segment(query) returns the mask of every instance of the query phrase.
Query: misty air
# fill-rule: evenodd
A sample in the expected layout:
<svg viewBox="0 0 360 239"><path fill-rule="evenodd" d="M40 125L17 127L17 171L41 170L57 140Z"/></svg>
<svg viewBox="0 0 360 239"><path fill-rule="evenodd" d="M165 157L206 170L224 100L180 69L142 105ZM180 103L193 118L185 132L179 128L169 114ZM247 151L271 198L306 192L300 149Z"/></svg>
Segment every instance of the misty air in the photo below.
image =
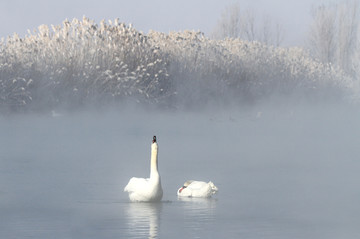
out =
<svg viewBox="0 0 360 239"><path fill-rule="evenodd" d="M4 3L3 16L8 19L0 29L0 238L305 238L358 238L360 218L358 175L360 168L358 139L360 135L360 83L360 4L354 0L289 2L284 0L264 1L206 1L170 3L162 0L146 3L137 0L129 3L104 0L104 4L68 1L45 4L36 0L15 10L15 3Z"/></svg>

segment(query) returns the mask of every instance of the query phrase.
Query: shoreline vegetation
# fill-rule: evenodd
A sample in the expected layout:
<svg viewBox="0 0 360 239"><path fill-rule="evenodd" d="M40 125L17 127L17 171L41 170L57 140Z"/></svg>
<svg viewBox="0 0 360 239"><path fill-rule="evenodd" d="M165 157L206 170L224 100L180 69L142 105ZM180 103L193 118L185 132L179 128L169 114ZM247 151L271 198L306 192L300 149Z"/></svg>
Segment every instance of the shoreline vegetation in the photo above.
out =
<svg viewBox="0 0 360 239"><path fill-rule="evenodd" d="M245 41L238 38L228 38L221 40L215 40L207 37L201 32L189 31L164 33L152 31L145 34L116 19L107 23L103 20L98 24L85 17L81 20L75 19L71 21L65 20L62 25L54 26L42 25L22 38L15 34L0 41L0 112L23 112L50 111L57 108L78 109L90 106L98 107L129 102L140 105L150 105L157 108L168 108L183 109L201 107L209 105L234 105L251 104L261 101L266 101L274 96L295 99L295 101L315 101L330 100L352 102L357 101L357 82L332 64L325 64L311 57L307 51L297 47L287 48L268 45L254 41Z"/></svg>

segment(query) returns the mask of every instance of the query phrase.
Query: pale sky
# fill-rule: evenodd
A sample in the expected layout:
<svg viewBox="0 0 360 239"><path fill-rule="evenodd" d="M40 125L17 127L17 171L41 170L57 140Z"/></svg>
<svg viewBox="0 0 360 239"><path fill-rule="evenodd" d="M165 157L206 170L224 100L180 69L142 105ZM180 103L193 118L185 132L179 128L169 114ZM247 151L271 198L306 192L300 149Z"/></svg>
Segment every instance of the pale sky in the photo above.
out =
<svg viewBox="0 0 360 239"><path fill-rule="evenodd" d="M99 0L95 1L89 0L59 0L55 1L49 0L0 0L1 5L0 12L0 37L5 37L11 35L15 32L22 36L26 34L28 29L32 30L43 24L52 25L59 25L67 18L70 20L74 18L81 19L83 15L99 23L101 19L112 20L118 17L122 23L132 23L135 28L146 33L151 29L167 33L170 31L191 30L199 30L208 35L212 32L224 9L228 6L234 3L239 3L240 7L245 10L249 9L253 11L260 17L267 15L279 22L284 27L285 37L284 45L301 45L304 41L304 37L311 19L310 12L312 6L316 6L322 3L335 2L339 2L342 0L220 0L183 0L179 1L161 0Z"/></svg>

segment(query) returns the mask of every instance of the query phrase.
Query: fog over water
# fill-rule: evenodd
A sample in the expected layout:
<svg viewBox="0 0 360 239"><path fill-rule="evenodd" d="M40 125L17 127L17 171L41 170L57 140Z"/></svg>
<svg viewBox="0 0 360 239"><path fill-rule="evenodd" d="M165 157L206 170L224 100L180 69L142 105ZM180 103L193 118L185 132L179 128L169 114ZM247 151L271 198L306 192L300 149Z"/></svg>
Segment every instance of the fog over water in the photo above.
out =
<svg viewBox="0 0 360 239"><path fill-rule="evenodd" d="M360 169L358 139L360 135L359 120L360 112L357 108L347 105L323 105L291 107L256 106L247 109L211 110L204 112L133 110L111 110L70 113L61 112L55 117L48 115L14 115L0 118L1 135L0 140L0 238L219 238L357 238L360 234L358 173ZM131 203L123 189L131 176L149 177L150 145L153 134L158 137L159 150L159 166L164 194L162 202L157 204ZM191 199L181 200L176 197L176 190L188 179L213 181L219 189L219 194L210 199L200 200Z"/></svg>

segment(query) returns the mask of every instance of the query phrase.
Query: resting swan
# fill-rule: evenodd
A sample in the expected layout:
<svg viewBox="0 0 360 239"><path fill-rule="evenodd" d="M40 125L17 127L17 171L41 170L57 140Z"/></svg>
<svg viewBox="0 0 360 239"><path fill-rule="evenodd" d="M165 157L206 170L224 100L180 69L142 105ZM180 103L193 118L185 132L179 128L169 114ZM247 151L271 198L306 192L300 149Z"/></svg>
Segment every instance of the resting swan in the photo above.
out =
<svg viewBox="0 0 360 239"><path fill-rule="evenodd" d="M198 181L191 180L187 181L186 181L182 187L178 189L177 194L178 196L183 197L210 197L214 194L217 193L218 189L211 181L207 183L202 181Z"/></svg>
<svg viewBox="0 0 360 239"><path fill-rule="evenodd" d="M156 139L156 136L153 136L153 139L151 147L151 159L150 178L138 178L134 177L130 179L128 183L124 189L124 191L129 193L129 199L134 202L150 202L161 201L163 194L163 189L162 191L160 176L158 170L158 161L157 163L158 155L158 147Z"/></svg>

